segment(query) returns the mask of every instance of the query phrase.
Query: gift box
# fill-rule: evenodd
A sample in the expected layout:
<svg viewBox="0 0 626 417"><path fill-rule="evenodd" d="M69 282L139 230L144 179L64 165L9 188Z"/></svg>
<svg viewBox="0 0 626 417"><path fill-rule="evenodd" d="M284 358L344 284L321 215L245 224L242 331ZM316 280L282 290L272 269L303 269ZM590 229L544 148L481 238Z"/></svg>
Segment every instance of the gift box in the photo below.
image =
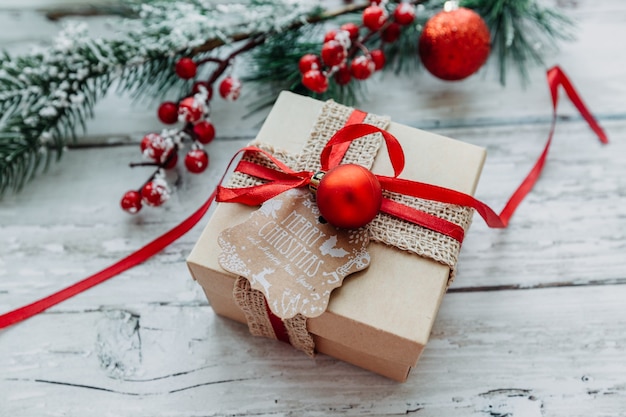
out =
<svg viewBox="0 0 626 417"><path fill-rule="evenodd" d="M444 294L454 276L456 262L461 243L437 232L385 214L380 214L365 228L369 236L369 267L346 277L340 287L333 290L325 312L310 319L299 315L292 319L282 321L289 334L286 339L302 350L331 356L398 381L405 381L425 347ZM281 339L280 331L271 328L277 317L257 317L241 302L263 304L263 293L246 287L246 281L221 266L219 258L225 247L219 245L220 233L245 221L259 208L236 203L218 203L207 225L186 262L193 277L202 287L212 307L217 314L248 325L252 333ZM254 142L289 165L315 171L321 150L332 134L353 118L353 110L333 102L322 102L283 91L279 97ZM364 116L363 122L383 128L397 138L404 152L406 163L400 178L441 186L469 194L474 193L486 154L482 148L392 122L387 118L369 114ZM351 144L345 158L383 175L392 175L393 171L385 145L376 133ZM454 223L467 230L473 213L471 209L386 192L387 197ZM244 187L254 183L254 179L234 178L229 186Z"/></svg>

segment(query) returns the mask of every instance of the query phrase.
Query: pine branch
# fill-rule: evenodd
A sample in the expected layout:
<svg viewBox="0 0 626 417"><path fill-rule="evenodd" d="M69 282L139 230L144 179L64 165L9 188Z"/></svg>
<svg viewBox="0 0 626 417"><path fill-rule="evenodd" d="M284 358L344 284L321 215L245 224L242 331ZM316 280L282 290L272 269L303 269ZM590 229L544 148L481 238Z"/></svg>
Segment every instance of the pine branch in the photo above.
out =
<svg viewBox="0 0 626 417"><path fill-rule="evenodd" d="M359 12L369 5L369 1L345 5L333 10L323 10L306 2L253 0L245 4L208 4L202 0L179 1L163 0L127 0L113 11L124 15L125 30L114 39L91 39L83 29L67 29L51 47L16 58L2 52L0 69L0 195L8 190L18 190L54 158L60 157L68 141L75 140L77 131L85 130L85 120L93 116L94 105L116 82L118 91L128 93L134 97L159 97L177 89L180 98L187 95L192 81L183 81L174 74L173 67L181 57L193 57L196 62L204 62L214 81L226 70L235 55L251 52L248 79L258 81L266 91L261 104L272 102L279 87L323 98L332 97L344 103L354 103L362 92L365 83L351 83L342 87L332 82L324 95L316 95L303 88L297 68L299 56L320 50L322 36L318 24L322 22L360 19ZM535 48L538 42L547 45L566 38L569 21L554 11L539 7L534 0L466 0L462 5L476 9L486 20L492 31L494 52L499 61L500 79L504 84L506 70L511 63L517 64L520 74L526 75L528 64L541 61L543 51ZM415 48L421 25L413 25L404 31L398 43L385 46L393 71L413 71L419 64ZM421 23L441 7L443 0L413 0L415 4L424 3L418 17ZM365 49L380 45L380 34L372 34L363 39Z"/></svg>
<svg viewBox="0 0 626 417"><path fill-rule="evenodd" d="M463 0L460 5L473 9L483 17L490 29L492 38L492 53L497 57L500 83L505 86L508 69L511 64L515 66L523 82L528 80L529 65L543 65L543 56L557 49L555 44L560 40L569 40L573 38L572 34L573 22L569 19L555 10L541 7L536 1L530 0Z"/></svg>

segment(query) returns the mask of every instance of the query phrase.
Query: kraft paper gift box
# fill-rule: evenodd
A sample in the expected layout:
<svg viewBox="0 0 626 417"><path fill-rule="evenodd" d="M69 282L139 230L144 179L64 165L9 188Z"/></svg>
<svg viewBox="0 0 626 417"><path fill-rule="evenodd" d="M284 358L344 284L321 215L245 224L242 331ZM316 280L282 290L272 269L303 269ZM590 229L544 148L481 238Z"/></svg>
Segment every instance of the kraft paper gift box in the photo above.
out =
<svg viewBox="0 0 626 417"><path fill-rule="evenodd" d="M326 354L398 381L405 381L426 345L442 299L450 282L460 245L451 244L452 260L442 260L439 247L431 248L429 240L442 240L431 233L421 233L416 244L422 256L400 247L413 238L410 226L403 234L398 246L370 240L368 248L371 258L370 267L346 277L342 286L333 291L326 311L320 316L307 319L306 328L312 337L317 353ZM474 193L486 154L484 149L386 120L371 114L365 121L388 126L386 130L398 139L405 153L406 165L400 177L454 189L469 194ZM234 203L219 203L187 261L192 276L202 287L212 307L217 314L246 324L246 316L233 299L233 288L237 276L222 269L218 261L219 252L218 237L223 230L245 221L256 208ZM312 130L319 129L321 112L327 112L329 104L283 91L258 134L255 142L267 144L287 155L299 155ZM384 144L374 157L372 172L384 175L393 174ZM463 227L467 230L473 213L470 209L455 207L461 214ZM332 109L345 107L332 103ZM435 203L435 212L443 209Z"/></svg>

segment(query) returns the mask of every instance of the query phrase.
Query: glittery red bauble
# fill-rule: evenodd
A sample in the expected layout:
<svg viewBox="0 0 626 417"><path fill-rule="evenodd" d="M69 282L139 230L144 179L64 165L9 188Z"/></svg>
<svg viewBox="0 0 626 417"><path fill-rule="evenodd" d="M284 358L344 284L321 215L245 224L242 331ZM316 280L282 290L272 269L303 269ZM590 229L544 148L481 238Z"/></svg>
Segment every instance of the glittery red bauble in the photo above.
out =
<svg viewBox="0 0 626 417"><path fill-rule="evenodd" d="M162 205L169 197L169 191L166 185L160 181L156 180L157 181L151 181L144 185L141 191L142 202L150 206L154 206L154 207Z"/></svg>
<svg viewBox="0 0 626 417"><path fill-rule="evenodd" d="M323 218L331 224L340 228L352 229L364 226L370 222L379 212L382 200L382 188L377 178L367 169L359 165L352 164L338 165L323 176L318 186L316 197L318 207Z"/></svg>
<svg viewBox="0 0 626 417"><path fill-rule="evenodd" d="M178 108L177 104L171 101L167 101L160 104L158 108L157 114L160 121L166 124L175 124L178 120Z"/></svg>
<svg viewBox="0 0 626 417"><path fill-rule="evenodd" d="M345 59L347 54L345 49L337 40L332 40L325 43L322 47L321 52L321 56L324 63L328 66L335 66L341 64Z"/></svg>
<svg viewBox="0 0 626 417"><path fill-rule="evenodd" d="M123 210L127 211L129 213L134 214L141 210L142 206L142 199L141 195L138 191L132 190L125 193L120 203Z"/></svg>
<svg viewBox="0 0 626 417"><path fill-rule="evenodd" d="M200 149L195 149L189 151L185 157L185 165L188 170L192 173L200 173L204 171L208 166L209 160L208 154L204 150Z"/></svg>
<svg viewBox="0 0 626 417"><path fill-rule="evenodd" d="M197 141L203 144L207 144L211 142L215 137L216 132L213 124L205 120L202 120L193 126L193 130L195 137Z"/></svg>
<svg viewBox="0 0 626 417"><path fill-rule="evenodd" d="M461 80L476 72L487 60L490 50L490 32L483 19L475 12L466 8L460 8L453 10L440 12L426 22L419 40L419 55L426 69L435 76L444 80Z"/></svg>
<svg viewBox="0 0 626 417"><path fill-rule="evenodd" d="M175 66L175 71L178 76L183 79L190 79L196 76L197 70L197 66L191 58L186 58L186 57L178 60Z"/></svg>
<svg viewBox="0 0 626 417"><path fill-rule="evenodd" d="M321 93L325 92L328 88L328 80L326 76L322 72L318 70L310 70L303 74L302 79L302 84L307 88L312 91L317 93Z"/></svg>
<svg viewBox="0 0 626 417"><path fill-rule="evenodd" d="M203 104L195 99L194 97L186 97L179 103L178 110L179 117L181 117L187 122L194 123L198 121L202 118L205 109Z"/></svg>

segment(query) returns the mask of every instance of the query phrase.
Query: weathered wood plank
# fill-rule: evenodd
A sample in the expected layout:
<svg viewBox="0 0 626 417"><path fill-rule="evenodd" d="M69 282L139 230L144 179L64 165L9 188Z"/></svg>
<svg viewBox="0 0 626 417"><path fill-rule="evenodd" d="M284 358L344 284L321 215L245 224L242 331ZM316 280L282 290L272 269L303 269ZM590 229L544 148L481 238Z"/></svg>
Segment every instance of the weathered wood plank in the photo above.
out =
<svg viewBox="0 0 626 417"><path fill-rule="evenodd" d="M120 308L108 307L89 312L45 314L0 334L0 382L4 386L2 406L7 415L81 416L95 409L118 416L291 415L402 415L412 413L429 416L453 415L476 416L622 416L626 386L626 362L622 354L626 341L623 307L626 286L451 294L445 299L430 343L408 383L395 383L324 356L311 360L281 343L250 337L243 326L215 317L209 307L126 305Z"/></svg>

